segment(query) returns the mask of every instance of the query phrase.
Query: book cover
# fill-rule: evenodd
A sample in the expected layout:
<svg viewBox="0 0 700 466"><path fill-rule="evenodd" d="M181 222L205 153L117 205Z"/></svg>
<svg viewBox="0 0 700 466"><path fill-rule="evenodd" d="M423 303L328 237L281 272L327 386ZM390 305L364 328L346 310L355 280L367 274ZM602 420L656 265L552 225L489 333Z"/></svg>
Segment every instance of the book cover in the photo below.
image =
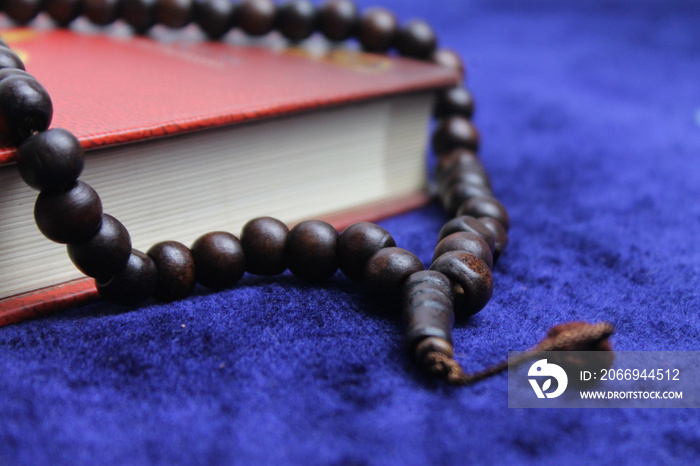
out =
<svg viewBox="0 0 700 466"><path fill-rule="evenodd" d="M28 71L44 85L52 97L55 111L52 127L62 127L74 132L85 149L106 147L248 122L365 102L389 95L412 93L453 85L459 78L455 73L432 65L406 59L368 54L346 49L289 48L268 43L239 44L214 43L191 40L160 42L151 39L49 29L14 28L0 31L0 35L24 60ZM81 279L13 296L0 300L0 326L63 309L96 299L93 279ZM344 211L329 219L339 229L357 220L376 220L383 216L425 203L426 196L418 194L398 202L378 203L367 218L367 209ZM15 149L0 140L0 165L13 163Z"/></svg>
<svg viewBox="0 0 700 466"><path fill-rule="evenodd" d="M189 40L164 43L141 37L127 37L77 33L69 30L17 28L0 30L0 35L25 62L26 69L42 83L52 97L54 112L52 127L67 128L76 135L85 149L112 145L279 116L367 100L391 94L415 92L454 85L459 78L453 71L415 60L369 54L341 48L328 50L322 49L272 47L261 44L242 45ZM15 150L0 140L0 164L12 162Z"/></svg>

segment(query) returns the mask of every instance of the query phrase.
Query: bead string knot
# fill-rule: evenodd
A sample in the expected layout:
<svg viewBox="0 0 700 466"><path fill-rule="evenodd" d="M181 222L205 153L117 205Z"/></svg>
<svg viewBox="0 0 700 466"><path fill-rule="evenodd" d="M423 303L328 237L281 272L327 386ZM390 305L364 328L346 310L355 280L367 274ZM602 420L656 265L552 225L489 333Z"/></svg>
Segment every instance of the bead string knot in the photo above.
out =
<svg viewBox="0 0 700 466"><path fill-rule="evenodd" d="M544 352L557 351L610 351L609 337L614 333L614 326L606 321L593 324L582 322L572 322L558 325L548 331L548 336L532 349L475 373L466 373L459 363L450 355L440 351L429 351L422 360L424 369L429 373L438 377L453 385L468 385L487 378L541 356Z"/></svg>

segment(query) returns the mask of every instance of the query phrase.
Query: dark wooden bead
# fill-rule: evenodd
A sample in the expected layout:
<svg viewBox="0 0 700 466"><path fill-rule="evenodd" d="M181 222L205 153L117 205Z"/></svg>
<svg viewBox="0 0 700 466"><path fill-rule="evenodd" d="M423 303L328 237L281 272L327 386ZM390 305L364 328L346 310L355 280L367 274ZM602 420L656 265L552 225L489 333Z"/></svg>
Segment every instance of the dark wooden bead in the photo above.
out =
<svg viewBox="0 0 700 466"><path fill-rule="evenodd" d="M289 231L286 225L277 219L266 217L260 217L250 221L242 228L241 241L246 259L246 271L252 274L271 276L281 274L286 269L285 253L287 236Z"/></svg>
<svg viewBox="0 0 700 466"><path fill-rule="evenodd" d="M475 255L485 262L491 269L493 265L492 250L483 238L475 233L469 232L457 232L446 237L438 243L435 249L432 261L434 262L443 254L450 251L463 251Z"/></svg>
<svg viewBox="0 0 700 466"><path fill-rule="evenodd" d="M218 39L222 37L230 31L236 22L237 12L236 4L229 0L206 0L195 3L195 17L197 22L210 39Z"/></svg>
<svg viewBox="0 0 700 466"><path fill-rule="evenodd" d="M102 218L101 226L95 235L88 242L81 244L68 244L67 249L69 257L79 270L88 276L95 278L99 281L106 282L116 273L124 267L131 254L132 248L130 236L124 225L112 216L104 214Z"/></svg>
<svg viewBox="0 0 700 466"><path fill-rule="evenodd" d="M490 269L486 263L474 255L463 251L451 251L442 255L431 265L430 269L439 271L449 277L457 289L455 300L457 304L455 309L469 315L475 314L485 307L493 294L493 279Z"/></svg>
<svg viewBox="0 0 700 466"><path fill-rule="evenodd" d="M364 281L374 293L385 295L391 298L398 295L402 288L404 280L414 273L424 269L422 262L412 253L404 249L395 247L389 247L378 250L369 260L365 268Z"/></svg>
<svg viewBox="0 0 700 466"><path fill-rule="evenodd" d="M339 237L338 242L338 262L340 270L348 277L356 281L362 280L366 264L372 255L373 255L382 248L393 247L397 245L391 235L386 230L375 224L366 222L360 222L345 229Z"/></svg>
<svg viewBox="0 0 700 466"><path fill-rule="evenodd" d="M194 10L194 0L157 0L155 12L156 20L159 23L171 28L183 28L192 21Z"/></svg>
<svg viewBox="0 0 700 466"><path fill-rule="evenodd" d="M447 49L438 49L431 55L430 60L434 63L441 66L457 71L464 80L465 75L465 68L461 59L458 54L451 50Z"/></svg>
<svg viewBox="0 0 700 466"><path fill-rule="evenodd" d="M414 19L405 24L401 29L398 34L396 43L398 52L402 55L419 59L426 59L430 57L436 49L437 39L433 29L429 24L422 20L418 19Z"/></svg>
<svg viewBox="0 0 700 466"><path fill-rule="evenodd" d="M156 7L159 0L123 0L123 6L121 14L123 20L132 27L137 34L144 34L152 27L156 24Z"/></svg>
<svg viewBox="0 0 700 466"><path fill-rule="evenodd" d="M285 37L293 41L300 41L306 39L315 31L317 20L317 14L314 5L308 0L291 0L279 7L277 15L277 28Z"/></svg>
<svg viewBox="0 0 700 466"><path fill-rule="evenodd" d="M335 41L343 41L348 39L354 35L357 31L359 26L359 14L356 5L351 0L330 0L320 6L318 12L319 30L329 39Z"/></svg>
<svg viewBox="0 0 700 466"><path fill-rule="evenodd" d="M491 189L491 183L487 173L477 167L472 168L468 167L453 167L448 173L444 174L440 182L440 194L444 196L450 188L456 184L461 183L467 183L483 187L490 195Z"/></svg>
<svg viewBox="0 0 700 466"><path fill-rule="evenodd" d="M439 234L439 241L454 233L463 231L475 233L483 238L492 250L493 251L495 244L495 238L492 232L481 222L475 218L470 216L460 216L449 221L444 225Z"/></svg>
<svg viewBox="0 0 700 466"><path fill-rule="evenodd" d="M331 277L338 270L337 252L338 234L334 226L322 221L312 220L303 222L297 225L289 232L286 249L288 267L293 274L302 279L312 281L322 281Z"/></svg>
<svg viewBox="0 0 700 466"><path fill-rule="evenodd" d="M153 296L155 292L158 279L156 266L152 258L140 251L133 249L125 266L106 282L96 281L97 289L101 297L113 303L128 305L135 305Z"/></svg>
<svg viewBox="0 0 700 466"><path fill-rule="evenodd" d="M493 263L495 264L507 246L509 241L508 232L499 221L489 217L482 217L477 219L482 223L494 234L495 242L493 252Z"/></svg>
<svg viewBox="0 0 700 466"><path fill-rule="evenodd" d="M398 21L392 12L383 8L376 7L369 9L363 13L360 19L358 38L364 50L372 52L385 52L394 44L398 31Z"/></svg>
<svg viewBox="0 0 700 466"><path fill-rule="evenodd" d="M454 356L454 350L452 344L448 341L442 338L436 337L429 337L420 341L420 343L416 346L415 353L416 361L422 365L427 355L432 352L439 353L451 358Z"/></svg>
<svg viewBox="0 0 700 466"><path fill-rule="evenodd" d="M467 200L458 210L457 215L461 216L466 215L478 218L483 217L489 217L499 221L506 230L507 231L510 226L509 216L506 209L496 198L489 196L476 196Z"/></svg>
<svg viewBox="0 0 700 466"><path fill-rule="evenodd" d="M31 21L38 15L42 8L43 0L7 0L3 2L3 10L14 22L21 24L25 24Z"/></svg>
<svg viewBox="0 0 700 466"><path fill-rule="evenodd" d="M445 203L448 198L448 194L456 185L464 185L460 190L468 196L462 200L475 195L482 195L493 196L491 188L490 180L487 173L477 167L473 170L467 167L454 167L447 173L443 173L439 183L439 189L438 191L440 199ZM450 209L452 214L462 205L459 203Z"/></svg>
<svg viewBox="0 0 700 466"><path fill-rule="evenodd" d="M438 162L435 168L435 172L436 180L439 182L451 173L456 169L468 169L472 171L479 171L486 173L477 154L475 152L462 148L458 148L442 154L438 154Z"/></svg>
<svg viewBox="0 0 700 466"><path fill-rule="evenodd" d="M81 15L82 9L82 0L47 0L46 3L45 10L56 23L58 25L62 27L66 27Z"/></svg>
<svg viewBox="0 0 700 466"><path fill-rule="evenodd" d="M99 25L107 25L112 23L119 18L121 11L121 0L83 0L83 13L92 23Z"/></svg>
<svg viewBox="0 0 700 466"><path fill-rule="evenodd" d="M156 265L158 279L154 297L162 301L172 301L185 298L190 295L196 284L195 262L189 249L181 243L174 241L163 241L152 246L147 253L153 260Z"/></svg>
<svg viewBox="0 0 700 466"><path fill-rule="evenodd" d="M427 285L447 295L451 294L452 287L448 278L442 273L432 270L422 270L411 275L404 281L404 293L410 293L413 288Z"/></svg>
<svg viewBox="0 0 700 466"><path fill-rule="evenodd" d="M433 112L434 118L443 118L455 115L470 119L473 115L474 111L474 102L472 94L462 86L458 86L446 90L440 91L437 96Z"/></svg>
<svg viewBox="0 0 700 466"><path fill-rule="evenodd" d="M197 281L204 286L216 290L228 288L232 286L241 279L245 271L246 262L242 244L236 236L226 232L212 232L201 236L192 245L191 252L194 259Z"/></svg>
<svg viewBox="0 0 700 466"><path fill-rule="evenodd" d="M4 68L0 70L0 82L6 78L13 76L22 76L30 79L34 79L30 74L25 71L21 69L15 68Z"/></svg>
<svg viewBox="0 0 700 466"><path fill-rule="evenodd" d="M79 180L73 188L65 192L41 192L37 198L34 209L35 221L40 231L48 238L59 243L81 244L91 239L100 227L103 212L101 200L95 191L88 185Z"/></svg>
<svg viewBox="0 0 700 466"><path fill-rule="evenodd" d="M17 144L35 133L46 130L51 123L53 112L52 102L44 87L32 78L17 75L8 77L0 81L0 133L7 134Z"/></svg>
<svg viewBox="0 0 700 466"><path fill-rule="evenodd" d="M0 50L0 69L14 69L25 70L25 66L20 58L15 52L8 48L2 47Z"/></svg>
<svg viewBox="0 0 700 466"><path fill-rule="evenodd" d="M238 15L238 22L243 31L249 35L256 36L264 35L272 31L275 25L276 13L276 7L273 0L244 0L239 4Z"/></svg>
<svg viewBox="0 0 700 466"><path fill-rule="evenodd" d="M64 191L75 184L83 169L85 159L83 150L77 138L67 131L59 128L53 128L28 138L19 146L16 160L20 174L25 182L33 188L45 191Z"/></svg>
<svg viewBox="0 0 700 466"><path fill-rule="evenodd" d="M487 196L492 194L490 189L482 185L462 181L448 185L446 192L441 189L440 198L443 206L450 215L454 215L462 204L468 199L475 196Z"/></svg>
<svg viewBox="0 0 700 466"><path fill-rule="evenodd" d="M439 154L445 152L458 148L463 148L475 151L478 151L480 139L478 130L468 119L458 116L453 116L445 119L438 125L433 135L432 142L434 151Z"/></svg>

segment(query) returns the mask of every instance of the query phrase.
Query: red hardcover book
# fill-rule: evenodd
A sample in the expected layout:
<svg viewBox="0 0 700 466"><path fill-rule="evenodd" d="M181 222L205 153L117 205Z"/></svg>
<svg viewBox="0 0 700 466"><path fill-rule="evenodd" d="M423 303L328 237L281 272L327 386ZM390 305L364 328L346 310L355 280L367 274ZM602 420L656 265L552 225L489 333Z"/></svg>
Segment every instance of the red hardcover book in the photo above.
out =
<svg viewBox="0 0 700 466"><path fill-rule="evenodd" d="M235 35L228 43L212 43L180 36L167 42L121 35L48 29L17 28L0 30L0 35L24 59L27 70L47 88L54 105L53 127L67 128L77 136L90 155L83 178L102 194L105 211L121 219L130 230L135 247L141 247L130 223L121 217L133 211L169 232L168 219L158 219L158 212L150 212L133 190L150 184L141 180L138 188L122 186L143 173L155 175L172 168L171 178L159 179L153 197L196 200L208 206L226 205L235 193L217 191L202 200L197 197L219 178L218 165L209 166L208 142L219 140L224 147L235 147L235 155L223 154L224 160L236 159L234 167L239 185L253 179L243 195L246 205L260 205L266 215L272 201L260 197L276 189L290 172L309 193L320 192L314 188L315 179L302 179L304 171L295 171L293 158L317 149L328 156L298 161L312 172L328 160L328 169L348 173L346 178L331 180L341 193L344 179L352 180L351 170L364 170L389 185L402 184L377 168L390 163L380 157L364 166L352 167L353 157L343 152L351 143L343 142L344 133L352 130L364 135L371 147L354 150L363 153L376 147L393 153L406 150L400 145L419 129L424 134L427 112L414 112L415 108L429 109L431 91L456 84L458 77L453 71L412 60L373 55L346 49L315 49L313 41L306 48L288 48L272 37L263 42L247 43ZM8 258L0 270L0 312L0 326L96 299L95 289L91 279L66 280L57 278L46 286L23 285L34 272L12 277L13 264L31 258L56 271L48 248L61 252L63 262L70 264L63 248L39 236L23 243L35 193L21 183L13 166L15 149L0 140L0 180L6 193L0 193L0 247L7 251L20 249L14 263ZM410 184L389 194L380 190L371 197L347 205L342 198L308 210L309 214L319 214L341 227L359 218L374 219L419 205L427 198L413 178ZM175 229L183 228L183 241L190 240L186 226L205 222L193 211L175 219ZM280 167L258 180L256 162ZM212 177L190 194L179 193L203 177ZM283 158L266 160L270 152L292 151ZM305 195L291 192L281 190L278 199ZM102 189L116 191L111 206ZM186 147L193 153L177 156L180 147ZM217 229L233 230L225 220ZM21 242L16 246L8 245L7 237ZM401 127L387 122L403 118ZM391 162L395 172L405 163ZM269 187L263 186L268 178L275 180ZM241 205L230 204L233 210L242 210ZM132 193L119 194L120 187ZM155 160L154 153L166 153Z"/></svg>

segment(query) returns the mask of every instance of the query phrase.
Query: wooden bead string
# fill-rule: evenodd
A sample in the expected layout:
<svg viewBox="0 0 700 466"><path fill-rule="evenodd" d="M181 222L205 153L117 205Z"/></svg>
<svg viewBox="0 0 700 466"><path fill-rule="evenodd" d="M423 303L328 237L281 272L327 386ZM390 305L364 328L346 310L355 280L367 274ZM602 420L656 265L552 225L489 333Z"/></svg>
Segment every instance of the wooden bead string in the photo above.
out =
<svg viewBox="0 0 700 466"><path fill-rule="evenodd" d="M281 221L267 217L253 219L244 226L240 239L227 232L210 232L197 239L190 248L172 240L153 245L145 254L132 248L129 233L117 219L103 212L99 194L79 179L85 159L80 143L70 132L59 128L49 129L53 112L51 99L42 85L26 72L21 59L0 40L0 131L18 145L17 166L26 184L40 191L34 210L37 226L48 239L67 245L68 255L80 271L95 279L100 296L112 302L131 305L152 297L168 302L188 296L197 283L215 290L231 287L245 274L278 275L289 269L297 278L318 283L331 277L338 268L350 278L381 294L401 297L407 344L423 368L453 384L467 384L484 378L546 350L610 349L607 340L613 330L610 324L572 323L554 327L547 338L523 358L506 362L468 376L454 359L451 333L455 312L473 316L487 304L494 288L491 269L507 245L510 222L506 209L493 195L489 178L478 157L479 133L471 121L474 105L471 93L462 85L438 92L433 116L438 120L431 144L439 159L435 174L441 203L454 218L443 226L429 271L410 251L398 248L390 234L378 225L364 222L350 226L340 234L330 225L317 219L300 223L290 231ZM457 53L438 48L434 30L422 20L413 20L401 26L394 15L384 8L371 8L360 14L351 0L330 0L317 7L308 0L292 0L278 6L271 0L244 0L237 4L227 0L49 0L42 2L27 0L6 0L1 7L14 22L26 24L44 10L59 26L66 27L81 14L97 25L107 25L120 18L141 35L157 24L179 29L194 21L210 39L219 39L235 27L254 37L276 30L291 42L302 41L318 31L331 41L357 40L365 52L386 53L393 49L401 55L457 70L464 78L464 67Z"/></svg>

